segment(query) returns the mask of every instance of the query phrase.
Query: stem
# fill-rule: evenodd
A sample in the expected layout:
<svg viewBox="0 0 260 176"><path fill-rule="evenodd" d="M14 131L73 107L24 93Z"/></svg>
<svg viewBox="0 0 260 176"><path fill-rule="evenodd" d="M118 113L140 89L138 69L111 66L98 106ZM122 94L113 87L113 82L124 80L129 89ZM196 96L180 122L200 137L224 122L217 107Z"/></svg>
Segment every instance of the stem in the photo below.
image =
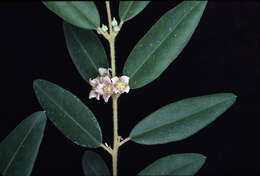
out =
<svg viewBox="0 0 260 176"><path fill-rule="evenodd" d="M113 77L117 76L116 75L115 59L115 39L111 39L110 41L109 39L110 50L111 62L112 76Z"/></svg>
<svg viewBox="0 0 260 176"><path fill-rule="evenodd" d="M117 174L117 160L119 144L118 141L118 120L117 103L118 97L119 96L115 95L113 97L113 118L114 134L114 141L113 146L112 159L113 175L114 176L118 175Z"/></svg>
<svg viewBox="0 0 260 176"><path fill-rule="evenodd" d="M118 95L113 95L113 114L114 138L112 154L112 160L113 176L117 176L117 160L119 144L120 140L118 140L118 116L117 105ZM110 2L108 1L106 1L106 6L108 19L109 25L109 33L110 37L108 41L109 41L110 48L111 64L112 73L112 77L116 76L115 57L115 38L116 36L114 32L113 34L112 27L112 22L110 6Z"/></svg>
<svg viewBox="0 0 260 176"><path fill-rule="evenodd" d="M109 31L111 35L112 29L112 20L111 16L110 3L109 1L104 2L106 3L107 14L108 18L109 26Z"/></svg>
<svg viewBox="0 0 260 176"><path fill-rule="evenodd" d="M132 138L128 137L119 143L119 147L127 142Z"/></svg>

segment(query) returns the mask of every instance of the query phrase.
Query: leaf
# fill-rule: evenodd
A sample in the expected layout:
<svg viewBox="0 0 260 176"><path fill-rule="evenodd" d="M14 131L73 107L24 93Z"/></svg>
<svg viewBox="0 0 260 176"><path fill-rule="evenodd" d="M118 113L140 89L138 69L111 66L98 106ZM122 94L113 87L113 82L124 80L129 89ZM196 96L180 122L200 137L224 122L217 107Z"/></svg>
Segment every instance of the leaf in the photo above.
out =
<svg viewBox="0 0 260 176"><path fill-rule="evenodd" d="M100 26L100 17L97 9L93 1L88 1L77 2L73 1L60 1L62 2L56 1L46 1L42 3L48 8L55 13L64 20L76 26L87 29L97 29L98 26Z"/></svg>
<svg viewBox="0 0 260 176"><path fill-rule="evenodd" d="M147 167L138 174L138 176L149 175L149 176L153 175L160 176L158 175L163 175L182 176L180 175L190 176L194 175L202 166L205 163L206 157L200 154L192 153L187 153L183 154L175 154L164 157L154 162Z"/></svg>
<svg viewBox="0 0 260 176"><path fill-rule="evenodd" d="M170 142L177 141L184 139L192 135L212 122L225 111L235 102L236 98L235 94L229 93L218 93L204 96L189 98L173 103L163 107L151 114L147 117L138 123L131 131L130 136L133 141L137 143L150 145L153 144L161 144Z"/></svg>
<svg viewBox="0 0 260 176"><path fill-rule="evenodd" d="M131 19L140 13L150 2L151 1L120 1L119 8L119 16L121 21L127 21Z"/></svg>
<svg viewBox="0 0 260 176"><path fill-rule="evenodd" d="M35 80L34 83L34 90L39 102L45 111L46 111L47 115L50 119L63 134L77 144L85 147L98 148L102 142L102 136L101 131L99 125L92 112L74 95L68 91L50 82L43 80Z"/></svg>
<svg viewBox="0 0 260 176"><path fill-rule="evenodd" d="M85 176L99 176L101 175L106 176L110 176L110 173L108 168L106 164L102 158L97 153L90 151L85 151L85 152L82 159L82 165Z"/></svg>
<svg viewBox="0 0 260 176"><path fill-rule="evenodd" d="M84 30L73 26L65 22L64 21L63 26L64 31L67 47L68 49L71 57L77 69L81 75L84 79L84 80L88 82L90 78L95 78L99 74L98 72L98 68L102 67L104 68L108 68L108 64L107 57L105 51L105 50L102 44L99 40L96 34L92 31L88 30Z"/></svg>
<svg viewBox="0 0 260 176"><path fill-rule="evenodd" d="M32 171L34 163L36 159L43 136L44 131L46 124L46 117L44 112L36 112L31 115L24 120L0 143L0 171L3 176L29 176Z"/></svg>
<svg viewBox="0 0 260 176"><path fill-rule="evenodd" d="M161 17L157 23L152 26L152 27L145 35L136 45L130 54L124 66L123 74L130 77L130 87L134 89L135 88L139 88L149 83L158 77L178 55L183 49L189 41L199 22L206 5L207 1L184 1L175 8L169 11Z"/></svg>

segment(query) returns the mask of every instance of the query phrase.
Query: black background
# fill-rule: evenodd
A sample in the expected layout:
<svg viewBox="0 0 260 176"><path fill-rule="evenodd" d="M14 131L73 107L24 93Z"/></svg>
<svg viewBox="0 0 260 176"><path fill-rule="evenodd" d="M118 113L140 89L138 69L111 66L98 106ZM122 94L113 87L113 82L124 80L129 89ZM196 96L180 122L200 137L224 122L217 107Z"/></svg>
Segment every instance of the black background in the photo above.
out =
<svg viewBox="0 0 260 176"><path fill-rule="evenodd" d="M146 146L129 142L120 149L119 156L119 175L135 175L150 163L164 156L175 153L200 153L207 156L207 160L198 175L255 175L260 174L259 164L259 122L259 103L257 99L256 81L259 74L259 63L260 15L260 4L255 1L246 2L238 1L219 2L210 1L207 6L199 25L189 43L178 57L163 73L160 77L151 83L139 89L132 90L127 94L120 97L119 104L119 134L126 138L135 124L149 114L159 108L170 103L184 98L220 92L233 92L238 96L237 101L231 108L213 123L191 137L182 141L161 145ZM70 58L66 47L62 29L62 20L39 2L6 2L0 4L1 25L0 30L0 78L1 82L0 91L1 98L0 141L25 118L32 113L42 109L37 101L32 88L32 81L39 78L51 81L72 92L82 100L94 113L99 122L103 132L103 141L112 144L112 134L111 101L107 104L102 101L88 100L88 94L91 88L79 75ZM62 135L48 119L44 138L31 176L52 175L83 175L81 167L81 157L86 149L76 145ZM118 37L116 45L117 69L120 76L125 60L136 43L164 13L177 5L180 1L151 2L144 11L130 21L125 23ZM102 23L106 23L105 7L103 2L97 2ZM100 148L96 150L110 166L111 161L109 155ZM113 1L113 16L118 17L117 11L118 3ZM109 44L102 39L104 44L107 49Z"/></svg>

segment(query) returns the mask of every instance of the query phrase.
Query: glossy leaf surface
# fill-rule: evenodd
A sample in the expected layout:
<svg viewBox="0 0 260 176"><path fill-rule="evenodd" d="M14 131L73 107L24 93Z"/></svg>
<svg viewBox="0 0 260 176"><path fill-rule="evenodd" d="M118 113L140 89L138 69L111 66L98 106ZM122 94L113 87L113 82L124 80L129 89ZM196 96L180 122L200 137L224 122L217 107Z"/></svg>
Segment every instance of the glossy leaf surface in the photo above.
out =
<svg viewBox="0 0 260 176"><path fill-rule="evenodd" d="M138 174L138 176L149 175L149 176L154 175L158 176L161 175L184 176L191 176L195 174L202 166L205 163L206 157L200 154L192 153L186 153L184 154L175 154L168 156L162 158L154 162L147 167Z"/></svg>
<svg viewBox="0 0 260 176"><path fill-rule="evenodd" d="M108 68L108 63L107 58L104 47L97 36L93 31L89 30L84 30L64 22L63 26L67 47L68 49L73 62L75 65L80 74L84 79L85 81L89 82L89 78L93 79L98 76L98 68L102 67L107 68Z"/></svg>
<svg viewBox="0 0 260 176"><path fill-rule="evenodd" d="M82 159L82 165L85 176L110 176L110 173L108 168L106 164L102 158L101 157L101 156L96 153L92 151L85 151L85 152Z"/></svg>
<svg viewBox="0 0 260 176"><path fill-rule="evenodd" d="M235 94L229 93L219 93L210 95L197 97L187 98L183 100L170 104L159 109L148 116L137 124L133 129L130 134L132 140L137 143L150 145L153 144L161 144L170 142L177 141L184 139L192 135L212 122L219 116L224 112L235 102L236 98Z"/></svg>
<svg viewBox="0 0 260 176"><path fill-rule="evenodd" d="M97 9L93 1L46 1L42 3L48 8L55 13L64 20L76 26L87 29L97 29L98 26L100 26L100 17Z"/></svg>
<svg viewBox="0 0 260 176"><path fill-rule="evenodd" d="M150 1L120 1L119 8L119 16L121 21L127 21L131 19L137 15L148 5Z"/></svg>
<svg viewBox="0 0 260 176"><path fill-rule="evenodd" d="M89 147L94 148L99 147L102 141L102 136L100 128L98 123L92 112L90 111L88 107L83 104L77 97L68 91L48 81L42 80L35 80L34 83L34 89L39 102L44 110L45 110L49 118L63 134L77 144L85 147Z"/></svg>
<svg viewBox="0 0 260 176"><path fill-rule="evenodd" d="M175 8L169 11L161 17L157 23L152 26L152 27L145 35L136 45L128 57L123 70L123 74L130 77L130 88L139 88L149 83L158 77L180 53L189 41L199 22L206 5L207 1L184 1Z"/></svg>
<svg viewBox="0 0 260 176"><path fill-rule="evenodd" d="M46 123L46 117L44 112L36 112L31 115L24 120L0 143L0 171L3 176L29 176L32 171L34 163L36 159L43 136Z"/></svg>

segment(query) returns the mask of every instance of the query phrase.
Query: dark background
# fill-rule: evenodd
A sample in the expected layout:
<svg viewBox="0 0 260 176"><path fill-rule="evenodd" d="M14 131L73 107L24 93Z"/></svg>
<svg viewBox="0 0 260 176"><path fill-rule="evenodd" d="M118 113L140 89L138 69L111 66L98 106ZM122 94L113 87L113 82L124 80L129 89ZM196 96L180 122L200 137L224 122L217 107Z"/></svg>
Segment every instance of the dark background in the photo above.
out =
<svg viewBox="0 0 260 176"><path fill-rule="evenodd" d="M200 153L207 156L207 161L197 175L255 175L260 174L259 163L259 114L260 108L257 100L256 83L259 73L260 27L260 4L255 1L246 2L238 1L219 2L210 1L194 34L189 43L178 57L163 73L160 77L148 85L139 89L131 90L129 94L121 96L119 103L119 134L126 138L135 124L149 114L159 108L170 103L184 98L220 92L233 92L238 96L237 101L231 108L213 123L191 137L182 141L161 145L146 146L129 142L120 149L119 158L119 175L135 175L146 166L152 162L164 156L175 153ZM107 104L102 101L89 100L88 95L91 87L82 79L71 61L66 47L62 29L62 20L39 2L5 2L0 4L1 25L0 30L0 78L1 82L0 91L1 102L0 133L0 141L24 119L33 112L41 110L33 91L32 81L39 78L51 81L72 92L82 100L94 113L99 122L103 132L103 141L112 144L112 124L111 101ZM44 138L31 176L52 175L83 175L81 167L81 157L86 149L76 145L62 135L48 119ZM125 23L118 37L116 46L117 50L117 70L120 75L125 60L136 43L164 13L177 5L180 1L151 2L145 10L133 19ZM106 23L105 8L103 2L97 2L102 23ZM110 166L111 161L109 155L100 148L96 150ZM113 2L113 16L118 17L117 11L118 3ZM107 41L103 40L104 46L108 47Z"/></svg>

